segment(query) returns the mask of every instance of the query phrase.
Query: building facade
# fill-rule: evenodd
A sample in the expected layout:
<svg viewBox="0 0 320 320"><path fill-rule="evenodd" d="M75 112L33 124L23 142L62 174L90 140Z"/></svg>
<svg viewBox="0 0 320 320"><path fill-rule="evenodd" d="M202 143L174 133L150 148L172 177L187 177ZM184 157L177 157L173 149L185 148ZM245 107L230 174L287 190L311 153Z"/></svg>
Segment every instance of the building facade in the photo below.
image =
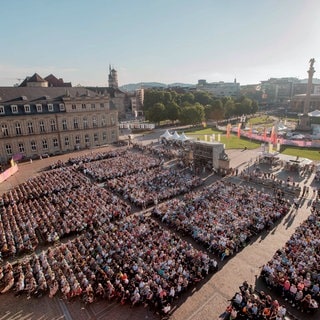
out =
<svg viewBox="0 0 320 320"><path fill-rule="evenodd" d="M291 112L302 113L303 113L305 101L306 99L306 94L298 94L300 95L295 95L290 101L289 109ZM320 108L320 94L311 94L310 97L309 111L319 110Z"/></svg>
<svg viewBox="0 0 320 320"><path fill-rule="evenodd" d="M102 95L81 87L47 87L30 85L26 87L0 87L0 161L5 162L13 158L35 158L45 154L52 155L113 143L118 140L118 111L110 107L109 100L109 95Z"/></svg>
<svg viewBox="0 0 320 320"><path fill-rule="evenodd" d="M301 80L291 77L289 78L270 78L269 80L261 81L260 89L262 92L262 99L261 103L281 105L287 105L294 96L298 95L305 94L307 90L307 79ZM312 85L311 92L316 93L320 84L320 79L312 79Z"/></svg>
<svg viewBox="0 0 320 320"><path fill-rule="evenodd" d="M205 91L210 93L219 98L220 97L231 97L235 98L239 97L240 93L240 85L234 78L234 82L222 82L224 81L219 82L207 83L207 81L202 79L203 80L198 80L198 85L197 83L196 90L199 91Z"/></svg>

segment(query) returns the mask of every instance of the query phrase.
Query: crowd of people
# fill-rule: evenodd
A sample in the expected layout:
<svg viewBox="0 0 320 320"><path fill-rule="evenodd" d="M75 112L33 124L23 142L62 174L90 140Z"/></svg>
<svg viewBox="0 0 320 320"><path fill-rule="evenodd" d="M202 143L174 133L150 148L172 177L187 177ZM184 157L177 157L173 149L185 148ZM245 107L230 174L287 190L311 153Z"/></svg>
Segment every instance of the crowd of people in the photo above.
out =
<svg viewBox="0 0 320 320"><path fill-rule="evenodd" d="M138 143L134 143L136 144L133 144L133 149L138 150L144 153L151 154L157 156L162 159L169 160L171 160L177 158L182 148L182 146L181 146L177 148L172 148L163 144L159 145L154 144L144 145Z"/></svg>
<svg viewBox="0 0 320 320"><path fill-rule="evenodd" d="M280 304L278 300L273 298L269 295L268 295L263 291L255 292L252 286L247 283L245 280L242 285L239 287L239 291L235 293L232 299L230 304L223 315L223 320L233 320L237 319L250 320L284 320L287 313L287 309L284 304Z"/></svg>
<svg viewBox="0 0 320 320"><path fill-rule="evenodd" d="M104 152L88 153L69 158L68 162L65 164L75 165L79 165L85 163L103 160L121 156L125 153L126 153L127 149L126 147L120 147L120 148L108 150Z"/></svg>
<svg viewBox="0 0 320 320"><path fill-rule="evenodd" d="M98 182L103 182L109 179L119 177L136 173L141 172L146 169L150 169L153 168L158 167L164 162L160 158L137 152L126 152L120 156L105 160L84 163L78 166L78 169L86 175Z"/></svg>
<svg viewBox="0 0 320 320"><path fill-rule="evenodd" d="M319 209L311 208L311 213L307 220L302 223L295 231L295 232L287 242L284 247L278 250L270 261L263 266L261 274L267 285L277 291L285 300L290 302L294 307L310 312L318 309L320 301L320 213Z"/></svg>
<svg viewBox="0 0 320 320"><path fill-rule="evenodd" d="M0 270L1 294L13 289L16 294L26 294L30 296L39 296L47 293L51 298L60 293L64 299L79 297L86 303L91 303L101 298L108 299L116 299L120 302L135 305L142 304L165 314L169 312L173 301L190 286L195 284L212 272L217 271L217 262L209 257L206 253L197 250L190 244L169 231L163 229L151 218L141 214L112 222L101 223L98 229L90 228L83 234L75 239L50 248L46 251L22 259L13 264L7 261Z"/></svg>
<svg viewBox="0 0 320 320"><path fill-rule="evenodd" d="M25 182L17 186L5 193L0 197L0 202L1 206L4 206L16 204L30 200L36 199L51 193L66 189L70 189L78 187L87 183L89 179L83 175L78 173L76 169L70 168L66 168L64 169L59 169L48 171L42 173L36 177L31 178Z"/></svg>
<svg viewBox="0 0 320 320"><path fill-rule="evenodd" d="M222 260L233 254L246 245L252 236L261 232L266 229L270 228L289 211L290 204L286 201L244 185L237 185L231 182L224 180L220 180L213 184L209 187L204 189L186 194L183 199L173 199L161 204L153 209L153 214L171 227L184 234L191 235L195 240L203 245L209 250L220 256Z"/></svg>
<svg viewBox="0 0 320 320"><path fill-rule="evenodd" d="M134 204L141 207L146 207L187 192L199 186L203 183L202 179L189 173L184 170L178 170L174 168L164 168L158 167L153 169L145 170L136 174L128 175L106 181L106 186L112 190L120 194Z"/></svg>
<svg viewBox="0 0 320 320"><path fill-rule="evenodd" d="M0 222L0 257L8 257L30 252L35 250L39 244L52 243L62 238L85 230L92 224L97 225L105 222L123 218L131 213L131 209L129 205L118 197L107 190L94 185L85 177L72 168L63 168L43 173L38 177L18 186L3 196L4 204L1 209Z"/></svg>
<svg viewBox="0 0 320 320"><path fill-rule="evenodd" d="M142 208L155 203L152 214L173 229L192 238L223 260L233 255L246 245L254 236L271 227L289 211L291 206L280 186L276 186L280 191L273 195L243 184L237 185L225 179L218 181L205 189L189 192L203 183L201 179L191 174L189 170L179 170L163 166L164 161L177 156L177 150L171 151L165 146L147 146L133 145L133 152L127 147L96 154L92 153L70 159L67 163L56 163L53 170L47 171L4 194L0 200L0 294L12 290L17 294L25 293L30 296L48 294L51 298L60 293L65 299L80 297L85 303L91 303L101 298L134 305L143 304L166 314L170 311L174 300L190 286L205 278L209 273L218 269L217 261L210 258L207 252L199 251L176 235L164 229L150 217L140 214L132 217L130 206L124 199ZM318 309L320 276L319 271L320 225L319 210L314 207L309 219L301 225L283 249L278 250L273 259L263 267L262 275L268 285L280 291L284 298L305 311ZM263 293L253 293L252 288L244 283L233 299L227 314L230 319L284 319L285 309ZM25 253L31 254L11 264L7 258ZM35 251L43 243L53 246L37 255ZM274 183L279 181L273 177L257 176L260 180L271 179ZM160 202L184 193L183 197ZM106 189L94 182L105 182ZM77 235L73 241L69 239L69 235ZM231 169L230 174L239 174Z"/></svg>

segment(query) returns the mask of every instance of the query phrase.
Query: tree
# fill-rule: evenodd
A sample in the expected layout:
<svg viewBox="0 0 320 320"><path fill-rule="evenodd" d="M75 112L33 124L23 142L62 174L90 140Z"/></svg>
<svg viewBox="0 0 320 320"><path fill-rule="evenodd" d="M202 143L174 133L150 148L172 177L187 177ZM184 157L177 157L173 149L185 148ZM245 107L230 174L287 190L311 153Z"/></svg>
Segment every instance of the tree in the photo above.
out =
<svg viewBox="0 0 320 320"><path fill-rule="evenodd" d="M193 93L194 95L194 101L199 103L204 106L207 105L212 105L213 101L214 101L212 95L209 93L205 91L197 91Z"/></svg>
<svg viewBox="0 0 320 320"><path fill-rule="evenodd" d="M213 107L211 115L211 119L218 120L216 121L224 119L225 115L225 109L224 109L222 101L219 99L215 99L213 103Z"/></svg>
<svg viewBox="0 0 320 320"><path fill-rule="evenodd" d="M149 121L157 123L160 123L160 121L165 120L165 106L161 103L155 103L147 112L146 114Z"/></svg>
<svg viewBox="0 0 320 320"><path fill-rule="evenodd" d="M190 124L195 125L201 123L204 119L205 112L204 111L204 107L198 103L195 104L191 106L188 106L182 109L179 118L180 122L184 124Z"/></svg>
<svg viewBox="0 0 320 320"><path fill-rule="evenodd" d="M159 90L152 89L150 90L146 90L144 96L144 111L146 112L151 108L157 103L164 103L164 92Z"/></svg>
<svg viewBox="0 0 320 320"><path fill-rule="evenodd" d="M225 113L225 117L228 118L233 117L235 114L235 104L233 99L227 99L224 105Z"/></svg>
<svg viewBox="0 0 320 320"><path fill-rule="evenodd" d="M185 106L193 104L195 99L193 94L190 92L186 93L181 95L181 103L184 107Z"/></svg>
<svg viewBox="0 0 320 320"><path fill-rule="evenodd" d="M166 116L167 119L173 121L171 122L178 120L180 111L180 108L176 102L172 101L173 102L168 103L165 108Z"/></svg>
<svg viewBox="0 0 320 320"><path fill-rule="evenodd" d="M236 103L236 109L235 107L236 113L236 114L240 116L243 115L250 114L252 109L252 100L248 98L244 97L240 99L240 102Z"/></svg>
<svg viewBox="0 0 320 320"><path fill-rule="evenodd" d="M258 105L257 101L255 100L252 101L251 110L251 114L253 114L257 112L259 108Z"/></svg>
<svg viewBox="0 0 320 320"><path fill-rule="evenodd" d="M206 105L205 108L205 116L206 120L220 120L224 118L225 114L225 110L223 105L223 101L220 99L212 99L212 101L211 103Z"/></svg>

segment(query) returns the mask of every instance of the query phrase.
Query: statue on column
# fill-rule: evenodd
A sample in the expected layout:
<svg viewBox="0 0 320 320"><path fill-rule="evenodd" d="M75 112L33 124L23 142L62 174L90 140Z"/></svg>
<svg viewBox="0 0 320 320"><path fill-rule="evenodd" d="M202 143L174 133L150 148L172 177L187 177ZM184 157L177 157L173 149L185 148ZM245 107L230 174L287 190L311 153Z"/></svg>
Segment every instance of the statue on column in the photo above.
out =
<svg viewBox="0 0 320 320"><path fill-rule="evenodd" d="M313 58L311 58L309 62L310 64L310 69L313 69L313 66L315 62L315 59Z"/></svg>

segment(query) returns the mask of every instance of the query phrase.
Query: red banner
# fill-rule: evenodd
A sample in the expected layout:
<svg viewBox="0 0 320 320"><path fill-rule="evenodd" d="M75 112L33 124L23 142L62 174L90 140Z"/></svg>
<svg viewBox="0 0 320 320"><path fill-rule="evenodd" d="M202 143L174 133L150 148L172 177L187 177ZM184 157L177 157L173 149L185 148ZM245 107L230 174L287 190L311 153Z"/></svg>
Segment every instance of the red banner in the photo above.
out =
<svg viewBox="0 0 320 320"><path fill-rule="evenodd" d="M229 138L230 136L231 129L231 125L230 122L227 126L227 128L226 137Z"/></svg>
<svg viewBox="0 0 320 320"><path fill-rule="evenodd" d="M252 124L250 124L249 131L249 137L251 140L252 136Z"/></svg>
<svg viewBox="0 0 320 320"><path fill-rule="evenodd" d="M241 123L238 124L238 129L237 134L238 138L240 138L241 132Z"/></svg>
<svg viewBox="0 0 320 320"><path fill-rule="evenodd" d="M274 143L275 137L275 127L273 126L271 131L270 140L271 143Z"/></svg>

